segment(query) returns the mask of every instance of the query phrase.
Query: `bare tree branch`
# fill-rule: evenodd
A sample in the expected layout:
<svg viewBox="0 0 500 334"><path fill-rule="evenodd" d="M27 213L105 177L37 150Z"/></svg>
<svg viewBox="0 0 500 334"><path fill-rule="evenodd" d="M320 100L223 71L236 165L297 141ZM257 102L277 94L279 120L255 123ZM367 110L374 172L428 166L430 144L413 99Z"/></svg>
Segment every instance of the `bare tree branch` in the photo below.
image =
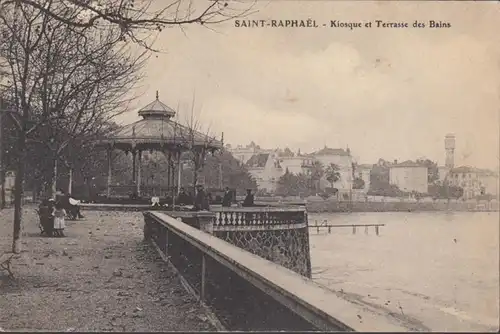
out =
<svg viewBox="0 0 500 334"><path fill-rule="evenodd" d="M208 25L217 24L240 17L245 17L256 12L254 8L255 2L228 0L199 1L196 9L192 0L170 0L166 2L149 0L42 0L0 0L0 11L6 10L17 5L34 9L55 21L62 23L68 27L80 29L107 29L110 25L119 28L124 38L149 49L151 46L141 34L148 32L161 32L164 28L192 24ZM54 11L54 4L61 9Z"/></svg>

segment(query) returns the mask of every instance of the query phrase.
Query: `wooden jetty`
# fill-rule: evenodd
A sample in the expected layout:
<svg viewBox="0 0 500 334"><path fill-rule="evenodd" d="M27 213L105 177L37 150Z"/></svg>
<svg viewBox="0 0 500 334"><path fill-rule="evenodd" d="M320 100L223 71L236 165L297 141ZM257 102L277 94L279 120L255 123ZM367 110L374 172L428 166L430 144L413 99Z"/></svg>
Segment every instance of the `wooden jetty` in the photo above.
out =
<svg viewBox="0 0 500 334"><path fill-rule="evenodd" d="M320 228L328 228L328 232L330 235L332 227L336 228L339 227L352 227L352 234L356 234L358 226L359 227L365 227L365 234L368 234L369 228L370 227L374 227L377 237L380 233L379 228L385 226L385 224L329 224L325 220L323 224L319 224L309 225L309 228L316 228L318 234L320 232Z"/></svg>

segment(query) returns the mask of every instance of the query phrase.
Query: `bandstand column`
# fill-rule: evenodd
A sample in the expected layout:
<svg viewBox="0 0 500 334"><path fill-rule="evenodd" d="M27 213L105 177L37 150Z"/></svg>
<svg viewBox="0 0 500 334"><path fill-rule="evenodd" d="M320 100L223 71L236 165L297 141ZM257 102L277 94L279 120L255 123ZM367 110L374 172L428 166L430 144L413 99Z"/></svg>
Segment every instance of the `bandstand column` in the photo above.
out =
<svg viewBox="0 0 500 334"><path fill-rule="evenodd" d="M136 150L132 151L132 163L133 161L132 170L132 180L134 184L136 181Z"/></svg>
<svg viewBox="0 0 500 334"><path fill-rule="evenodd" d="M112 160L111 162L112 149L109 148L107 151L108 164L107 187L107 197L109 198L111 194L111 189L112 171Z"/></svg>
<svg viewBox="0 0 500 334"><path fill-rule="evenodd" d="M137 178L136 183L137 189L137 195L140 196L141 196L141 168L142 152L140 151L138 151L138 155L137 172Z"/></svg>
<svg viewBox="0 0 500 334"><path fill-rule="evenodd" d="M177 170L178 174L177 189L177 194L181 193L180 192L182 173L181 168L182 170L181 159L181 152L178 152L177 159L177 163L178 165Z"/></svg>
<svg viewBox="0 0 500 334"><path fill-rule="evenodd" d="M171 165L171 182L172 192L174 196L175 194L176 186L175 183L176 176L175 178L176 166L174 161L172 158Z"/></svg>
<svg viewBox="0 0 500 334"><path fill-rule="evenodd" d="M167 194L170 195L171 193L171 178L172 172L171 167L172 163L171 158L171 152L168 152L167 159Z"/></svg>

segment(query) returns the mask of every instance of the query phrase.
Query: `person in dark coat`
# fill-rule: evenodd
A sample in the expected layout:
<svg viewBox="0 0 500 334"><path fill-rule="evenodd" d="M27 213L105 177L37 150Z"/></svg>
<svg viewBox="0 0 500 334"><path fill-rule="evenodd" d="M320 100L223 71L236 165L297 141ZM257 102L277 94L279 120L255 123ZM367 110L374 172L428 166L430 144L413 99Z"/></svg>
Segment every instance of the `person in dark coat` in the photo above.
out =
<svg viewBox="0 0 500 334"><path fill-rule="evenodd" d="M193 208L195 211L210 210L208 198L204 190L202 185L198 185L197 188L197 193L195 199L194 208Z"/></svg>
<svg viewBox="0 0 500 334"><path fill-rule="evenodd" d="M232 203L232 193L229 189L229 187L226 187L225 189L224 196L222 202L222 206L225 207L230 207Z"/></svg>
<svg viewBox="0 0 500 334"><path fill-rule="evenodd" d="M42 225L43 231L48 236L53 236L54 220L54 216L53 214L55 202L54 199L46 199L40 203L39 208L40 224Z"/></svg>
<svg viewBox="0 0 500 334"><path fill-rule="evenodd" d="M187 194L184 188L182 187L180 190L176 200L176 204L179 205L188 205L192 203L191 197Z"/></svg>
<svg viewBox="0 0 500 334"><path fill-rule="evenodd" d="M254 205L254 196L251 189L247 189L247 194L242 205L244 207L250 207Z"/></svg>

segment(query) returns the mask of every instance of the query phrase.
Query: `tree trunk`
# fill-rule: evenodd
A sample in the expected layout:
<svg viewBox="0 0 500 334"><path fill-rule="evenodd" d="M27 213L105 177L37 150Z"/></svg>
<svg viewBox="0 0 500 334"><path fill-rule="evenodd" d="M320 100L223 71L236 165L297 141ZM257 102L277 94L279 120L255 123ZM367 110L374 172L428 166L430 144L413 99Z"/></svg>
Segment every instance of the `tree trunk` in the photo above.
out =
<svg viewBox="0 0 500 334"><path fill-rule="evenodd" d="M57 160L58 159L54 158L53 165L53 169L51 183L51 198L55 198L57 190L57 183L58 167Z"/></svg>
<svg viewBox="0 0 500 334"><path fill-rule="evenodd" d="M68 180L68 194L71 194L72 190L72 186L73 176L72 169L70 166L69 168L68 175L69 173Z"/></svg>
<svg viewBox="0 0 500 334"><path fill-rule="evenodd" d="M14 197L14 211L13 234L12 253L18 254L21 250L21 239L20 241L21 234L22 212L22 204L24 180L25 165L26 145L26 141L24 129L20 131L19 130L18 139L17 156L15 182Z"/></svg>
<svg viewBox="0 0 500 334"><path fill-rule="evenodd" d="M196 193L197 180L198 176L198 171L197 166L194 166L193 171L193 193L194 197Z"/></svg>
<svg viewBox="0 0 500 334"><path fill-rule="evenodd" d="M0 193L0 210L5 208L6 206L6 194L5 185L6 177L6 173L2 165L2 169L0 171L0 188L1 186Z"/></svg>

